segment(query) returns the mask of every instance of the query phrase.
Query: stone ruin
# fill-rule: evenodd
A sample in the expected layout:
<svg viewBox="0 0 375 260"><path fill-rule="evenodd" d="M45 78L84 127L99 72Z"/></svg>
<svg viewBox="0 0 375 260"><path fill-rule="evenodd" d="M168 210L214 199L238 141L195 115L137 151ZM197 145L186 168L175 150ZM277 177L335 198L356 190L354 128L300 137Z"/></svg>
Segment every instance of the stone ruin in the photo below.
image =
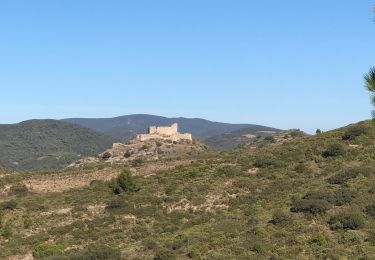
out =
<svg viewBox="0 0 375 260"><path fill-rule="evenodd" d="M189 133L179 133L178 130L178 125L179 124L175 123L168 127L160 126L150 126L148 129L148 133L146 134L141 134L137 135L136 139L140 141L145 141L155 139L169 140L174 141L187 140L192 141L192 135Z"/></svg>

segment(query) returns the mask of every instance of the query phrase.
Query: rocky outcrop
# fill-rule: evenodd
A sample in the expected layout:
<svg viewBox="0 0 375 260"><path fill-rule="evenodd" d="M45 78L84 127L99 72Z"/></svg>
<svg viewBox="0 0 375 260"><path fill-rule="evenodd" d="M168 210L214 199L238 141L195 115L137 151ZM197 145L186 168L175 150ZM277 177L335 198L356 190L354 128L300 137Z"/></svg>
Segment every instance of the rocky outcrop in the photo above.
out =
<svg viewBox="0 0 375 260"><path fill-rule="evenodd" d="M198 141L182 140L176 141L157 139L142 141L136 139L126 143L114 143L113 147L94 157L88 157L80 160L70 165L70 167L79 166L84 164L100 162L105 162L113 164L134 163L168 158L172 158L197 154L207 150L207 146Z"/></svg>

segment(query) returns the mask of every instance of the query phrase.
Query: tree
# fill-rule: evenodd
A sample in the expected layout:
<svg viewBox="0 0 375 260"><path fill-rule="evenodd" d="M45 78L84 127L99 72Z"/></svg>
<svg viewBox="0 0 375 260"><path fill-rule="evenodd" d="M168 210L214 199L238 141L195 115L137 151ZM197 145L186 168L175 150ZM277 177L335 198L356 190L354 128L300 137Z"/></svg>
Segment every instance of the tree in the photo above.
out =
<svg viewBox="0 0 375 260"><path fill-rule="evenodd" d="M372 67L367 74L364 75L365 85L366 89L372 93L371 100L371 101L374 107L375 105L375 67ZM373 120L375 120L375 110L372 111ZM374 14L375 12L375 6L374 4L373 8ZM374 20L375 22L375 19Z"/></svg>
<svg viewBox="0 0 375 260"><path fill-rule="evenodd" d="M367 74L366 73L364 77L365 83L365 85L366 89L372 93L371 100L372 103L375 107L375 67L372 67ZM375 110L373 110L372 113L374 120L375 118Z"/></svg>
<svg viewBox="0 0 375 260"><path fill-rule="evenodd" d="M127 168L126 168L120 173L121 174L117 177L115 186L113 188L114 193L119 194L123 192L134 192L139 191L139 188L134 179L129 169Z"/></svg>

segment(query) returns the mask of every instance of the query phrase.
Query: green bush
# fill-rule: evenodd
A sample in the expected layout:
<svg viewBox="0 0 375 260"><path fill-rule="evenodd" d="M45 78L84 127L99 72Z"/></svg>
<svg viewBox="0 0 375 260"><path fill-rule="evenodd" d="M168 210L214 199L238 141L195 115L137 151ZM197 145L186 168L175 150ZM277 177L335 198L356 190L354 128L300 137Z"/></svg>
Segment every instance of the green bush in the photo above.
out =
<svg viewBox="0 0 375 260"><path fill-rule="evenodd" d="M2 203L1 204L1 208L4 210L13 210L17 208L17 202L13 201L15 200L9 200L11 201L6 201Z"/></svg>
<svg viewBox="0 0 375 260"><path fill-rule="evenodd" d="M92 180L89 185L91 187L97 187L104 184L104 181L100 180Z"/></svg>
<svg viewBox="0 0 375 260"><path fill-rule="evenodd" d="M27 186L21 183L17 183L19 184L16 184L12 186L11 185L10 191L12 195L20 196L24 196L27 195L28 191L28 188L26 187Z"/></svg>
<svg viewBox="0 0 375 260"><path fill-rule="evenodd" d="M329 204L333 204L337 206L341 206L351 202L356 196L357 194L356 192L347 188L343 188L334 192L332 191L325 190L309 191L303 198L303 199L316 200L323 200L329 203Z"/></svg>
<svg viewBox="0 0 375 260"><path fill-rule="evenodd" d="M130 205L128 204L124 198L120 196L121 197L117 197L111 200L106 203L106 210L112 213L118 214L122 214L128 212L129 212L130 209L132 209Z"/></svg>
<svg viewBox="0 0 375 260"><path fill-rule="evenodd" d="M309 243L314 244L320 246L325 246L323 245L327 244L328 240L324 234L320 233L314 233L309 241Z"/></svg>
<svg viewBox="0 0 375 260"><path fill-rule="evenodd" d="M157 248L158 247L158 243L154 240L150 239L146 239L144 242L144 247L148 250L153 250Z"/></svg>
<svg viewBox="0 0 375 260"><path fill-rule="evenodd" d="M271 221L269 222L275 225L285 225L289 223L290 222L290 218L288 214L286 212L280 211L276 211L273 215Z"/></svg>
<svg viewBox="0 0 375 260"><path fill-rule="evenodd" d="M117 177L116 182L113 188L113 192L117 194L119 194L123 192L135 192L139 191L139 189L129 169L125 168L119 176Z"/></svg>
<svg viewBox="0 0 375 260"><path fill-rule="evenodd" d="M254 163L254 166L260 168L267 168L278 167L282 165L282 162L274 156L270 154L262 154L258 156L257 156Z"/></svg>
<svg viewBox="0 0 375 260"><path fill-rule="evenodd" d="M161 248L157 253L154 258L154 260L172 260L177 259L177 257L175 251L172 250L167 248Z"/></svg>
<svg viewBox="0 0 375 260"><path fill-rule="evenodd" d="M375 204L370 204L372 205L368 205L365 209L365 212L369 215L373 217L375 217Z"/></svg>
<svg viewBox="0 0 375 260"><path fill-rule="evenodd" d="M349 189L347 188L342 188L344 189L340 189L334 193L334 202L336 206L341 206L349 203L357 196L357 192Z"/></svg>
<svg viewBox="0 0 375 260"><path fill-rule="evenodd" d="M343 135L342 138L344 140L352 140L359 136L368 134L369 132L369 127L368 127L364 125L353 125L352 127L351 125Z"/></svg>
<svg viewBox="0 0 375 260"><path fill-rule="evenodd" d="M312 172L311 168L306 164L304 163L300 163L294 167L294 171L298 172L296 173L304 174L308 174L312 173Z"/></svg>
<svg viewBox="0 0 375 260"><path fill-rule="evenodd" d="M356 178L359 174L358 169L354 168L348 168L350 169L345 169L327 179L328 183L333 184L343 184L347 182L348 180Z"/></svg>
<svg viewBox="0 0 375 260"><path fill-rule="evenodd" d="M332 204L335 202L335 195L333 192L325 190L313 190L315 191L310 191L304 195L303 199L308 200L322 200Z"/></svg>
<svg viewBox="0 0 375 260"><path fill-rule="evenodd" d="M299 129L293 129L291 130L290 131L290 135L294 138L298 137L302 137L306 134L304 132Z"/></svg>
<svg viewBox="0 0 375 260"><path fill-rule="evenodd" d="M125 158L130 158L132 154L131 151L130 152L129 150L125 152L124 155Z"/></svg>
<svg viewBox="0 0 375 260"><path fill-rule="evenodd" d="M63 249L59 246L54 244L50 244L44 243L42 244L40 244L33 249L32 252L33 257L37 259L45 258L53 256L60 256L64 254L64 253Z"/></svg>
<svg viewBox="0 0 375 260"><path fill-rule="evenodd" d="M327 201L318 199L296 199L292 201L292 206L291 211L294 212L301 212L310 214L315 215L320 214L324 214L331 206Z"/></svg>
<svg viewBox="0 0 375 260"><path fill-rule="evenodd" d="M276 143L276 140L274 136L270 135L271 136L267 136L263 139L266 141L272 143Z"/></svg>
<svg viewBox="0 0 375 260"><path fill-rule="evenodd" d="M346 151L346 149L344 145L340 143L332 143L328 145L327 149L323 152L322 156L326 158L331 157L335 157L345 155Z"/></svg>
<svg viewBox="0 0 375 260"><path fill-rule="evenodd" d="M71 254L68 257L73 260L118 260L122 259L121 256L121 250L104 245L93 244L95 245L90 245L88 248L77 253Z"/></svg>
<svg viewBox="0 0 375 260"><path fill-rule="evenodd" d="M361 231L357 230L348 230L343 234L342 239L342 240L344 243L353 244L359 244L363 243L364 239L364 235Z"/></svg>
<svg viewBox="0 0 375 260"><path fill-rule="evenodd" d="M135 159L131 161L131 166L134 167L138 167L140 166L145 162L140 158L136 159Z"/></svg>
<svg viewBox="0 0 375 260"><path fill-rule="evenodd" d="M330 225L331 229L345 229L345 230L349 229L354 230L362 228L364 225L364 221L361 215L360 215L356 213L341 213L339 214L334 216L329 219L328 224Z"/></svg>
<svg viewBox="0 0 375 260"><path fill-rule="evenodd" d="M242 174L242 172L240 168L236 166L235 166L225 165L227 166L223 166L216 169L215 175L219 176L232 177L238 176ZM193 177L191 173L193 169L194 176L196 173L198 173L197 169L193 168L192 170L189 171L189 177Z"/></svg>
<svg viewBox="0 0 375 260"><path fill-rule="evenodd" d="M112 157L112 154L109 152L104 152L106 153L102 154L101 158L102 156L102 159L108 159Z"/></svg>
<svg viewBox="0 0 375 260"><path fill-rule="evenodd" d="M10 238L12 236L13 232L11 224L8 222L2 222L0 226L0 236L4 237L5 238Z"/></svg>
<svg viewBox="0 0 375 260"><path fill-rule="evenodd" d="M372 244L370 245L375 245L375 230L371 230L368 235L367 239L366 240Z"/></svg>

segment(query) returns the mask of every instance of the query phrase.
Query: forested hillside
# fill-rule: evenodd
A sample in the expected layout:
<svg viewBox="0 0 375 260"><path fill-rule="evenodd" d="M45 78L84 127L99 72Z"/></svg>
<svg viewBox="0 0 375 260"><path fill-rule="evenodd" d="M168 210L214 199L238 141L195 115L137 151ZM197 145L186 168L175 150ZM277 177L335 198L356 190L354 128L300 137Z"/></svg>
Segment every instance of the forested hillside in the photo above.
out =
<svg viewBox="0 0 375 260"><path fill-rule="evenodd" d="M9 125L0 125L0 166L12 169L23 170L56 168L65 166L83 156L94 155L110 147L115 140L111 137L95 132L87 128L72 124L55 120L29 120L17 124Z"/></svg>

